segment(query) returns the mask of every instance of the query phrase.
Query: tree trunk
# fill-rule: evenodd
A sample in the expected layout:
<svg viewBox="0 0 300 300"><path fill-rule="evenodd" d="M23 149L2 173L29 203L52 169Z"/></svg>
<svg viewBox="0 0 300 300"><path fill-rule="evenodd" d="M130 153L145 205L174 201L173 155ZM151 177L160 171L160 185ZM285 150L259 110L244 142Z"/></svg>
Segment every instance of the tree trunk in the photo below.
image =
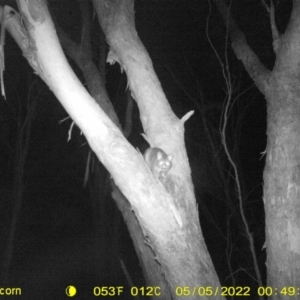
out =
<svg viewBox="0 0 300 300"><path fill-rule="evenodd" d="M51 89L69 114L85 135L91 147L99 159L110 173L116 184L129 202L132 212L130 218L136 218L141 229L136 247L137 253L141 254L146 243L149 252L140 256L146 277L152 285L165 286L168 290L165 295L170 295L174 299L188 296L191 299L198 299L198 292L205 299L210 299L213 291L206 287L220 285L205 245L200 227L198 214L184 141L184 123L192 113L179 120L173 113L156 76L149 56L137 35L134 24L133 0L94 1L94 5L107 40L111 47L108 59L112 63L117 61L126 72L132 94L138 104L145 133L151 146L162 148L169 154L173 154L173 167L163 181L154 177L141 154L130 145L117 127L87 92L75 75L66 60L57 37L45 2L41 0L27 1L20 1L18 2L22 15L21 19L16 13L7 20L7 27L20 46L25 56L35 71ZM150 261L156 264L155 274L148 267ZM219 294L213 298L221 298ZM204 289L197 289L201 285ZM130 235L136 235L135 231ZM138 245L144 245L140 249Z"/></svg>
<svg viewBox="0 0 300 300"><path fill-rule="evenodd" d="M238 59L240 59L259 90L265 95L267 102L267 132L268 136L266 153L267 153L264 175L264 200L266 220L267 273L267 285L273 288L272 297L276 299L286 299L287 295L291 296L299 294L300 278L300 191L300 170L299 166L300 156L300 88L299 83L300 71L299 67L300 63L300 1L294 1L290 21L283 36L279 36L275 23L274 8L269 8L273 40L273 49L276 55L276 60L272 72L266 69L248 45L244 35L237 26L223 0L214 0L228 28L229 35L232 41L232 46Z"/></svg>
<svg viewBox="0 0 300 300"><path fill-rule="evenodd" d="M295 82L295 76L281 71L280 76L272 76L270 84L270 93L268 93L268 127L267 131L268 135L267 156L264 174L264 198L266 217L266 239L267 253L268 285L280 289L284 287L300 287L300 212L300 150L300 90L298 82ZM283 294L276 298L276 300L287 297Z"/></svg>

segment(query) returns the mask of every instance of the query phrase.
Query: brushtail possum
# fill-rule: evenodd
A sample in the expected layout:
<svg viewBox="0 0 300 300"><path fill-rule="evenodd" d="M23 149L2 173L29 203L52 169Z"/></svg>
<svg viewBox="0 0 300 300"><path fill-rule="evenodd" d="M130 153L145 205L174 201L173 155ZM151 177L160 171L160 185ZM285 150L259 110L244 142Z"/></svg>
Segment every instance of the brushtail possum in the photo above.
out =
<svg viewBox="0 0 300 300"><path fill-rule="evenodd" d="M164 178L165 178L167 173L171 168L172 167L172 163L173 155L167 155L162 149L158 148L149 148L145 151L144 156L144 158L146 162L151 170L154 176L155 177L159 179Z"/></svg>

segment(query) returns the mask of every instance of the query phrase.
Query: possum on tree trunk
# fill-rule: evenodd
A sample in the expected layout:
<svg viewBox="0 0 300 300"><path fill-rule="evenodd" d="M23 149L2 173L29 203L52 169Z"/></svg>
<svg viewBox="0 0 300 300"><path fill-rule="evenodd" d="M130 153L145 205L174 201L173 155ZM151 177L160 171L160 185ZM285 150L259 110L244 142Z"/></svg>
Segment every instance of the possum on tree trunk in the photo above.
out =
<svg viewBox="0 0 300 300"><path fill-rule="evenodd" d="M146 162L151 170L155 178L162 179L166 177L167 173L171 168L172 167L172 163L173 155L167 155L162 149L158 148L149 148L145 151L144 156L144 158Z"/></svg>

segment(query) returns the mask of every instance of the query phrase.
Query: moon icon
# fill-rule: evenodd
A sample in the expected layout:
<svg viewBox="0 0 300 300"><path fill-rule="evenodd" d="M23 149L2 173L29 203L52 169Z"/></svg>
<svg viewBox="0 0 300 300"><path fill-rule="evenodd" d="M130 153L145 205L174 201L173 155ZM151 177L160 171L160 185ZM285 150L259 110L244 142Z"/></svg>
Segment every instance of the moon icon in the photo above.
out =
<svg viewBox="0 0 300 300"><path fill-rule="evenodd" d="M66 292L67 296L72 297L76 295L77 291L75 287L73 286L69 286L66 288Z"/></svg>

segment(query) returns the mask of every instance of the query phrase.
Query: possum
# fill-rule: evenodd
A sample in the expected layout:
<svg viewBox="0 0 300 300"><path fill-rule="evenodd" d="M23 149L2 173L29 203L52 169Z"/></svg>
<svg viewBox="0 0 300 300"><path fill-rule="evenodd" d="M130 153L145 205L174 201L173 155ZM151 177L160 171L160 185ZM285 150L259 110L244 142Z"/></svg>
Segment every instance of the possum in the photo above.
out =
<svg viewBox="0 0 300 300"><path fill-rule="evenodd" d="M155 178L159 179L163 179L166 177L167 173L171 168L172 167L172 163L173 155L167 155L162 149L158 148L149 148L145 151L144 156L144 158L146 162L153 174Z"/></svg>

